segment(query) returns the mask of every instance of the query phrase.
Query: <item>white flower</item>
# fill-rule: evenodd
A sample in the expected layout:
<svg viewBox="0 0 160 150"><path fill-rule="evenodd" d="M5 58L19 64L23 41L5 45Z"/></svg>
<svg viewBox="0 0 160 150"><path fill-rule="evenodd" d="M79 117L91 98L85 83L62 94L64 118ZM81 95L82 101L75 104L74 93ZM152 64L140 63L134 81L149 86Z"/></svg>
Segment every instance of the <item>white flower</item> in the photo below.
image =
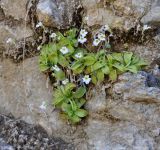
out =
<svg viewBox="0 0 160 150"><path fill-rule="evenodd" d="M66 54L69 53L69 49L66 47L62 47L60 50L62 54Z"/></svg>
<svg viewBox="0 0 160 150"><path fill-rule="evenodd" d="M78 39L78 42L82 44L83 44L88 40L84 37L80 36Z"/></svg>
<svg viewBox="0 0 160 150"><path fill-rule="evenodd" d="M85 37L88 33L85 29L81 29L80 34L81 37Z"/></svg>
<svg viewBox="0 0 160 150"><path fill-rule="evenodd" d="M83 18L85 19L83 20L88 21L89 19L89 17L87 16Z"/></svg>
<svg viewBox="0 0 160 150"><path fill-rule="evenodd" d="M89 75L85 75L82 79L85 84L89 84L91 80L91 78L89 78Z"/></svg>
<svg viewBox="0 0 160 150"><path fill-rule="evenodd" d="M77 53L75 55L76 58L81 58L83 56L81 52Z"/></svg>
<svg viewBox="0 0 160 150"><path fill-rule="evenodd" d="M99 46L97 45L101 42L100 41L99 39L94 39L93 44L93 46Z"/></svg>
<svg viewBox="0 0 160 150"><path fill-rule="evenodd" d="M42 22L38 22L40 23L36 24L36 28L42 27L43 26Z"/></svg>
<svg viewBox="0 0 160 150"><path fill-rule="evenodd" d="M150 29L151 27L147 25L144 25L143 27L143 31Z"/></svg>
<svg viewBox="0 0 160 150"><path fill-rule="evenodd" d="M42 110L46 110L47 105L45 101L43 101L41 105L38 107Z"/></svg>
<svg viewBox="0 0 160 150"><path fill-rule="evenodd" d="M8 44L9 43L13 43L13 39L12 38L8 38L6 42Z"/></svg>
<svg viewBox="0 0 160 150"><path fill-rule="evenodd" d="M105 37L106 39L105 34L101 33L100 33L98 35L98 39L101 41L105 41Z"/></svg>
<svg viewBox="0 0 160 150"><path fill-rule="evenodd" d="M62 81L62 84L65 85L70 81L67 79L66 79Z"/></svg>
<svg viewBox="0 0 160 150"><path fill-rule="evenodd" d="M104 25L103 27L102 25L102 30L107 31L111 30L110 29L108 25Z"/></svg>
<svg viewBox="0 0 160 150"><path fill-rule="evenodd" d="M56 33L52 33L50 36L50 38L56 38L57 34L56 36Z"/></svg>
<svg viewBox="0 0 160 150"><path fill-rule="evenodd" d="M54 71L54 70L58 72L59 70L60 72L60 68L56 65L52 66L51 70Z"/></svg>
<svg viewBox="0 0 160 150"><path fill-rule="evenodd" d="M42 47L41 45L37 47L37 50L40 51Z"/></svg>

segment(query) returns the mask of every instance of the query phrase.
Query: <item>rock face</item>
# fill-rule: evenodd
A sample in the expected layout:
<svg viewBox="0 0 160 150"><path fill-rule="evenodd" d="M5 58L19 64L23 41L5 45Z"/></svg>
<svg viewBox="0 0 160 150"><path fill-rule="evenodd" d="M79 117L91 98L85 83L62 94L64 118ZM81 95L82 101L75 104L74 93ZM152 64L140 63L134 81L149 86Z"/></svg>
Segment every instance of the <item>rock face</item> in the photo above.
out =
<svg viewBox="0 0 160 150"><path fill-rule="evenodd" d="M39 21L42 21L44 25L57 28L61 28L66 29L73 25L75 20L73 20L76 10L77 8L78 10L79 3L80 5L79 0L62 0L58 1L54 0L40 0L37 6L37 13Z"/></svg>
<svg viewBox="0 0 160 150"><path fill-rule="evenodd" d="M145 24L147 24L159 26L160 24L160 10L159 12L160 8L160 1L158 0L156 0L152 5L152 6L149 12L142 18L142 22Z"/></svg>
<svg viewBox="0 0 160 150"><path fill-rule="evenodd" d="M19 50L17 49L24 47L24 45L27 45L27 41L33 41L33 32L30 25L28 24L27 20L28 16L27 7L27 0L4 0L0 1L0 24L0 36L1 34L0 41L0 51L4 51L4 52L7 56L16 57L15 52Z"/></svg>
<svg viewBox="0 0 160 150"><path fill-rule="evenodd" d="M88 18L86 22L88 26L101 25L107 24L111 27L114 28L114 27L127 30L135 26L139 21L144 14L147 13L151 6L152 2L151 0L115 0L111 1L101 0L83 0L82 3L86 13L85 16Z"/></svg>
<svg viewBox="0 0 160 150"><path fill-rule="evenodd" d="M75 145L68 149L74 148L78 150L160 150L160 110L159 106L160 102L160 74L159 70L160 62L160 35L157 35L151 40L155 42L147 42L143 44L132 43L128 46L130 51L145 59L151 64L149 69L156 65L158 69L153 71L153 73L141 72L137 74L126 73L119 76L117 82L112 85L108 84L101 85L91 89L88 95L88 100L85 106L89 112L89 116L78 125L72 125L65 121L60 115L59 110L53 108L52 103L53 100L52 95L53 91L52 86L49 80L44 74L39 71L38 64L38 57L34 57L26 59L22 62L17 64L6 58L0 59L0 114L12 114L17 118L33 125L39 125L45 129L49 135L60 138ZM112 28L115 27L127 31L140 22L154 26L159 27L159 12L160 4L159 0L82 0L81 2L78 0L39 0L36 5L38 21L42 21L44 25L55 28L66 29L75 24L79 16L82 15L85 24L91 27L107 24ZM34 33L31 27L31 22L26 22L27 8L33 4L25 0L0 0L0 57L3 51L12 54L12 50L17 50L20 45L22 49L27 39L32 43ZM80 6L80 2L84 9L84 15L80 14L75 18L75 15ZM149 31L144 31L143 36L144 34ZM0 144L4 142L0 140ZM33 22L33 27L36 27ZM119 42L117 46L119 49ZM13 141L13 138L9 140Z"/></svg>
<svg viewBox="0 0 160 150"><path fill-rule="evenodd" d="M146 86L147 77L145 73L134 74L127 73L120 76L118 81L111 89L109 84L102 87L96 87L96 89L91 90L91 95L86 107L89 111L89 116L85 123L78 126L68 125L59 115L58 110L53 110L52 101L52 88L49 83L44 74L41 74L38 70L38 61L36 57L25 60L23 64L15 65L9 60L4 60L1 64L1 70L0 85L4 85L0 89L0 93L1 97L0 102L1 104L0 109L0 113L11 113L18 118L20 118L28 123L40 125L50 134L63 139L76 145L76 149L93 150L93 149L98 150L105 149L109 150L126 149L147 149L145 150L153 149L151 150L158 149L160 145L159 137L160 133L160 117L160 112L159 107L160 99L160 89L156 87L150 87ZM46 110L41 107L45 100L46 106Z"/></svg>

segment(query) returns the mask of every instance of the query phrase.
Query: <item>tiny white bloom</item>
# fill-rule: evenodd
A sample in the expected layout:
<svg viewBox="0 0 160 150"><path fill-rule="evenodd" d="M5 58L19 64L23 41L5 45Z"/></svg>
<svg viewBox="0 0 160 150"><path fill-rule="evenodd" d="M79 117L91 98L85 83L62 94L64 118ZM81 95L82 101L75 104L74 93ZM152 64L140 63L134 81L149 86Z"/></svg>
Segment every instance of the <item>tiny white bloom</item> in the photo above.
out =
<svg viewBox="0 0 160 150"><path fill-rule="evenodd" d="M81 37L85 37L88 33L85 29L81 29L80 34Z"/></svg>
<svg viewBox="0 0 160 150"><path fill-rule="evenodd" d="M66 79L62 81L62 84L65 85L70 81L67 79Z"/></svg>
<svg viewBox="0 0 160 150"><path fill-rule="evenodd" d="M8 44L9 43L13 43L13 39L12 38L8 38L6 42Z"/></svg>
<svg viewBox="0 0 160 150"><path fill-rule="evenodd" d="M100 42L100 40L98 39L94 39L93 44L93 46L98 46Z"/></svg>
<svg viewBox="0 0 160 150"><path fill-rule="evenodd" d="M54 70L58 72L59 70L60 72L60 68L56 65L55 65L51 67L51 70L54 71Z"/></svg>
<svg viewBox="0 0 160 150"><path fill-rule="evenodd" d="M37 50L40 51L42 47L41 45L37 47Z"/></svg>
<svg viewBox="0 0 160 150"><path fill-rule="evenodd" d="M62 54L66 54L69 53L69 49L66 47L62 47L60 50Z"/></svg>
<svg viewBox="0 0 160 150"><path fill-rule="evenodd" d="M81 58L83 56L81 52L77 53L75 55L76 58Z"/></svg>
<svg viewBox="0 0 160 150"><path fill-rule="evenodd" d="M52 33L50 36L50 38L56 38L57 34L56 36L56 33Z"/></svg>
<svg viewBox="0 0 160 150"><path fill-rule="evenodd" d="M100 33L98 35L98 39L101 41L105 41L105 37L106 39L105 34L101 33Z"/></svg>
<svg viewBox="0 0 160 150"><path fill-rule="evenodd" d="M44 38L41 36L39 36L40 41L42 39Z"/></svg>
<svg viewBox="0 0 160 150"><path fill-rule="evenodd" d="M38 107L42 110L46 110L47 105L45 101L43 101L41 105Z"/></svg>
<svg viewBox="0 0 160 150"><path fill-rule="evenodd" d="M85 19L83 20L88 21L89 19L89 17L87 16L83 18Z"/></svg>
<svg viewBox="0 0 160 150"><path fill-rule="evenodd" d="M150 29L151 27L147 25L144 25L143 27L143 31Z"/></svg>
<svg viewBox="0 0 160 150"><path fill-rule="evenodd" d="M82 44L83 44L88 40L84 37L80 36L78 39L78 42Z"/></svg>
<svg viewBox="0 0 160 150"><path fill-rule="evenodd" d="M102 27L104 31L106 31L110 30L109 26L107 25L105 25Z"/></svg>
<svg viewBox="0 0 160 150"><path fill-rule="evenodd" d="M85 84L89 84L91 80L92 79L88 76L90 75L85 75L82 79Z"/></svg>
<svg viewBox="0 0 160 150"><path fill-rule="evenodd" d="M36 24L36 28L42 27L43 26L42 22L38 22L40 23Z"/></svg>

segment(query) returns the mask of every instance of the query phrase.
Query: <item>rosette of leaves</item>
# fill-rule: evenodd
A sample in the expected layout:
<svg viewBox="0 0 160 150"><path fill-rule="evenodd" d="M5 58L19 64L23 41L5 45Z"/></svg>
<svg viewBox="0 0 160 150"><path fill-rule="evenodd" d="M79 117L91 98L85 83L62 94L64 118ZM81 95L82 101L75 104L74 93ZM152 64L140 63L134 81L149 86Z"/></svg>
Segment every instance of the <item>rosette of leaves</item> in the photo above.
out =
<svg viewBox="0 0 160 150"><path fill-rule="evenodd" d="M70 62L70 56L74 53L75 49L73 48L77 46L77 41L76 36L77 31L76 29L72 29L65 33L66 36L62 35L59 31L57 34L57 38L54 42L44 45L42 48L39 60L40 68L41 71L46 71L53 66L58 64L64 67L68 66ZM64 55L60 52L60 49L65 46L69 51L70 52Z"/></svg>
<svg viewBox="0 0 160 150"><path fill-rule="evenodd" d="M121 53L113 53L107 58L109 58L108 61L112 66L114 68L116 68L118 73L123 73L128 71L133 73L137 73L138 71L142 69L142 67L146 66L147 64L144 60L139 57L138 57L132 54L134 53L131 52L125 52Z"/></svg>
<svg viewBox="0 0 160 150"><path fill-rule="evenodd" d="M95 84L99 83L103 81L105 77L105 75L108 75L110 70L109 69L106 58L106 54L105 50L99 50L101 51L97 52L97 54L92 53L87 55L88 56L84 57L84 64L86 65L85 74L90 74L92 79L92 82Z"/></svg>
<svg viewBox="0 0 160 150"><path fill-rule="evenodd" d="M54 96L54 100L53 102L54 106L60 108L63 112L67 118L68 119L72 121L74 123L80 122L82 118L86 116L88 114L87 111L82 108L86 101L83 97L84 96L86 92L86 88L84 87L79 87L76 91L76 85L72 83L69 83L63 86L62 85L57 87L55 90Z"/></svg>

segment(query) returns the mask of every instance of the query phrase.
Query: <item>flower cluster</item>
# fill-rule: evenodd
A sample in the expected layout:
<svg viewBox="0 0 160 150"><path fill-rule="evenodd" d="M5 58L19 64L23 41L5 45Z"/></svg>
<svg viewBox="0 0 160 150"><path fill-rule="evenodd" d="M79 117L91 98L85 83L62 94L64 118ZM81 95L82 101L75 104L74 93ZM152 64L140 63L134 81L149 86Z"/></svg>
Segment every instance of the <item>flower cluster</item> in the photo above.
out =
<svg viewBox="0 0 160 150"><path fill-rule="evenodd" d="M85 29L81 29L80 34L78 40L79 43L84 44L87 40L86 36L88 33Z"/></svg>

